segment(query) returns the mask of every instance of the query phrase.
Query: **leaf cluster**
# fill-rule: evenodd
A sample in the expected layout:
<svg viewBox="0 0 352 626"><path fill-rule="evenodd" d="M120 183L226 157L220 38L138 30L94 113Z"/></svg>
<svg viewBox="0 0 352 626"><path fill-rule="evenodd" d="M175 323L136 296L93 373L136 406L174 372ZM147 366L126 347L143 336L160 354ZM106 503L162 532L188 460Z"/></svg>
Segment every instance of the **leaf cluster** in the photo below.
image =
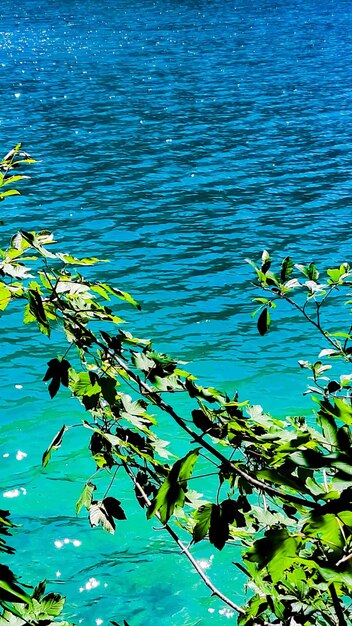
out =
<svg viewBox="0 0 352 626"><path fill-rule="evenodd" d="M351 271L347 262L321 273L314 264L296 264L287 256L274 273L269 253L264 250L259 264L249 261L256 275L252 284L262 295L255 297L258 333L265 336L271 324L270 313L283 302L297 312L323 341L323 349L316 362L300 361L300 366L312 376L308 391L314 394L316 408L309 420L300 417L278 419L265 412L261 406L198 383L179 361L157 351L150 340L139 338L121 328L123 322L114 300L141 309L138 303L126 291L84 277L76 268L96 263L96 258L77 259L64 252L53 252L54 236L48 232L30 233L20 231L1 254L0 305L3 311L13 299L24 304L24 323L35 322L40 332L49 337L57 328L65 334L68 348L63 355L50 356L44 378L52 398L65 386L86 411L80 427L89 437L87 453L92 459L92 473L106 478L105 492L89 476L76 502L77 515L86 508L90 524L112 534L125 517L124 506L117 498L121 473L131 479L131 492L148 518L156 517L215 595L237 611L239 626L265 626L269 623L296 626L347 624L352 616L347 600L352 591L352 457L351 372L329 378L326 374L337 359L350 368L352 325L332 332L325 327L325 308L335 295L345 303L345 290L350 288ZM192 554L193 545L206 540L218 550L241 546L243 561L237 565L247 577L248 602L241 608L218 590L200 568ZM184 439L185 454L178 459L173 443L161 438L160 417ZM43 454L42 466L46 465L76 424L64 424ZM179 535L189 534L190 548L181 541ZM200 485L202 495L192 488ZM182 402L174 402L181 394Z"/></svg>

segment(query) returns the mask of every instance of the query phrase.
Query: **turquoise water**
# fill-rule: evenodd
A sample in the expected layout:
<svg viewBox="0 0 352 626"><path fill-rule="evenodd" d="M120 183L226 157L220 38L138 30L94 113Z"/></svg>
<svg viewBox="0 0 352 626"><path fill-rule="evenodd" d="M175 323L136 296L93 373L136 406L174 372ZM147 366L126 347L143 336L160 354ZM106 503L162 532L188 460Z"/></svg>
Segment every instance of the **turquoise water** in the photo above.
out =
<svg viewBox="0 0 352 626"><path fill-rule="evenodd" d="M53 1L20 0L16 4L3 0L0 39L0 133L3 154L18 140L39 160L19 200L3 203L1 240L5 243L16 228L53 230L62 248L78 255L92 254L110 259L110 264L94 268L95 275L133 293L143 304L143 314L124 311L137 333L154 339L158 347L187 361L204 384L221 385L280 415L309 409L310 401L302 395L306 385L305 374L297 368L297 358L314 358L320 339L308 336L303 322L292 337L292 313L273 325L275 332L259 339L250 312L249 269L243 261L247 257L257 258L264 246L279 257L290 254L299 262L314 260L321 263L347 260L350 255L351 227L350 191L352 118L351 101L352 6L347 0L265 1L141 0L127 4L119 0ZM85 518L75 518L73 505L92 467L84 455L84 442L74 433L45 472L39 470L40 455L62 423L80 421L83 412L64 394L50 402L42 381L47 359L56 354L55 348L26 328L19 330L16 312L1 319L2 351L0 386L2 395L1 482L2 503L24 527L16 531L17 563L33 583L43 574L67 595L67 616L86 625L125 619L135 626L156 622L161 626L227 623L227 616L163 535L155 532L128 498L125 504L128 520L114 537L89 529ZM215 580L239 603L243 597L241 581L230 565L235 554L216 555L206 546L197 550Z"/></svg>

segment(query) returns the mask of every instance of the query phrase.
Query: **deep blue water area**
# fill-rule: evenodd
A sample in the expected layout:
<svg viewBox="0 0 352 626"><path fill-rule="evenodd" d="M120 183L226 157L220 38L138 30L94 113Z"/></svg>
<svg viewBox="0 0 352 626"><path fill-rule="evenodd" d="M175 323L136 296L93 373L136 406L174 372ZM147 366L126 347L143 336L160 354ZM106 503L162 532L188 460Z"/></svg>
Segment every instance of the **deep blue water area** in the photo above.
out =
<svg viewBox="0 0 352 626"><path fill-rule="evenodd" d="M334 263L351 259L351 164L352 110L351 106L352 4L346 0L257 0L160 0L116 1L106 0L20 0L15 3L4 0L1 5L0 54L0 136L3 155L18 141L39 161L30 171L32 180L22 185L22 196L2 204L1 245L18 229L52 229L61 248L78 255L94 255L111 261L89 271L132 293L143 305L143 314L122 312L138 334L153 338L157 347L187 361L203 383L227 388L279 415L309 410L312 401L303 395L307 379L296 363L299 358L314 358L322 345L318 336L311 335L303 322L294 328L294 313L274 314L271 334L259 338L251 314L250 268L243 259L258 258L265 247L278 259L290 254L296 262ZM64 421L82 417L81 410L64 395L50 402L42 378L48 358L56 349L27 328L20 329L17 311L2 316L0 386L2 397L1 500L25 526L16 533L17 562L34 582L43 572L67 595L67 616L86 625L125 619L133 626L155 623L176 626L225 623L228 617L161 533L155 533L131 501L127 503L129 517L116 538L91 530L84 519L75 517L73 504L92 469L84 454L84 442L73 436L44 473L39 469L40 455ZM234 560L205 547L198 550L211 575L216 561L224 562L224 574L217 580L239 603L244 596L235 570L231 580L225 565ZM338 323L331 314L331 327Z"/></svg>

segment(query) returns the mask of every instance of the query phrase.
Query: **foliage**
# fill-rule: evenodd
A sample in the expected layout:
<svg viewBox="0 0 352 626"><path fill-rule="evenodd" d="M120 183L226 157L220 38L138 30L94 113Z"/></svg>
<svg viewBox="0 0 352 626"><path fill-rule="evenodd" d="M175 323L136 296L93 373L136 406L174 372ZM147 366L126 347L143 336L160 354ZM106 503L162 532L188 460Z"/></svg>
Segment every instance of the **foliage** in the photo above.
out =
<svg viewBox="0 0 352 626"><path fill-rule="evenodd" d="M81 427L90 433L89 453L95 473L106 475L107 489L103 493L89 476L75 506L77 513L87 509L91 526L100 525L111 534L125 518L123 503L107 493L117 491L120 473L127 474L138 503L149 518L156 517L213 592L238 613L238 626L263 626L267 624L346 626L352 619L348 601L352 588L352 542L351 373L329 378L330 362L340 359L349 368L352 356L352 327L333 333L323 326L323 307L336 292L341 298L351 285L352 273L347 263L327 270L323 283L316 265L296 265L286 256L276 274L271 269L271 258L265 250L260 265L250 262L256 274L254 286L265 294L256 298L259 335L266 335L270 324L270 313L283 301L300 314L322 337L325 346L315 363L300 362L314 380L308 391L315 394L316 410L309 421L302 417L275 419L259 406L209 387L200 386L178 361L156 351L149 339L138 338L121 328L123 321L114 311L111 301L116 297L139 309L139 305L126 293L101 282L85 278L74 267L96 263L96 258L77 259L65 253L52 251L53 235L46 231L35 233L19 231L12 239L9 247L1 252L1 305L3 310L14 300L24 304L24 323L34 325L47 337L62 329L69 347L64 353L50 358L44 378L52 398L65 386L87 411ZM243 563L234 564L248 577L248 602L241 608L216 588L198 565L191 551L178 536L189 532L192 544L207 540L219 550L241 543ZM165 421L184 433L185 455L178 459L170 443L158 436ZM44 467L69 435L73 424L63 424L43 455ZM190 485L198 484L207 492L201 503ZM182 393L184 417L175 408L174 399Z"/></svg>
<svg viewBox="0 0 352 626"><path fill-rule="evenodd" d="M31 595L18 582L16 577L8 566L0 564L0 606L2 610L0 617L0 625L23 626L28 623L31 626L49 626L52 624L56 626L73 626L67 622L59 621L53 621L54 618L60 615L64 607L65 599L59 593L49 593L45 595L46 582L45 580L38 584ZM0 510L0 551L9 554L13 554L14 550L7 543L5 537L9 536L10 532L14 525L9 519L10 511Z"/></svg>
<svg viewBox="0 0 352 626"><path fill-rule="evenodd" d="M74 626L68 622L54 621L62 612L65 600L59 593L49 593L45 595L46 581L39 583L30 596L28 590L28 585L19 584L17 577L7 565L0 563L0 606L2 610L0 617L0 625L17 626L29 625L34 626ZM20 143L2 159L0 166L0 188L19 181L28 176L12 175L11 170L25 164L33 163L34 161L28 154L21 149ZM10 521L10 511L0 510L0 552L10 555L14 553L14 549L7 544L7 539L15 525ZM12 297L18 291L14 283L6 286L5 282L1 281L0 288L0 310L4 310ZM14 276L16 263L12 265L13 275L10 268L6 267L6 258L2 254L1 276ZM0 191L0 201L9 196L19 195L18 190L10 189L4 192ZM16 259L16 253L11 259Z"/></svg>

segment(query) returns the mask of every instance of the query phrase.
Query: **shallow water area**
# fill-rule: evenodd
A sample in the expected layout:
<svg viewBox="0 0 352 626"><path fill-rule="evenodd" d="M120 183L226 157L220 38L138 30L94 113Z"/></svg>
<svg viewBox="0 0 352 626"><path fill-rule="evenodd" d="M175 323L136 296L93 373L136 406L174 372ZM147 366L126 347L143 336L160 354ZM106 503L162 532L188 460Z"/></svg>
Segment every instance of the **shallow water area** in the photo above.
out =
<svg viewBox="0 0 352 626"><path fill-rule="evenodd" d="M349 60L352 52L352 5L345 0L270 1L138 0L127 5L119 0L57 0L49 4L36 0L3 1L0 39L0 132L3 155L18 141L39 161L30 171L33 180L21 185L22 197L2 204L2 245L20 227L27 230L52 229L61 248L76 255L92 254L111 261L88 271L133 294L144 306L141 314L122 307L121 313L138 335L152 338L157 347L192 364L187 365L205 385L220 386L279 415L310 411L311 400L303 395L307 379L296 363L299 358L315 358L321 346L321 339L309 336L302 321L292 334L295 314L273 314L272 332L261 339L250 315L253 309L246 257L257 259L264 247L279 259L289 254L297 262L335 263L349 260L352 239L350 197L352 117ZM64 393L51 402L42 381L48 359L56 355L56 347L21 325L16 310L0 319L2 338L0 381L2 400L0 461L2 468L0 499L22 526L11 541L18 550L15 561L34 583L43 575L67 596L66 616L82 624L98 624L126 620L134 626L156 622L161 626L227 623L229 618L162 533L155 533L122 485L129 522L121 523L114 538L89 527L84 515L76 518L73 506L86 479L94 470L76 428L45 471L40 470L41 455L64 421L79 421L85 413ZM238 602L242 601L241 579L231 565L234 555L215 554L210 546L197 550L211 576L216 562L225 564L216 582Z"/></svg>

